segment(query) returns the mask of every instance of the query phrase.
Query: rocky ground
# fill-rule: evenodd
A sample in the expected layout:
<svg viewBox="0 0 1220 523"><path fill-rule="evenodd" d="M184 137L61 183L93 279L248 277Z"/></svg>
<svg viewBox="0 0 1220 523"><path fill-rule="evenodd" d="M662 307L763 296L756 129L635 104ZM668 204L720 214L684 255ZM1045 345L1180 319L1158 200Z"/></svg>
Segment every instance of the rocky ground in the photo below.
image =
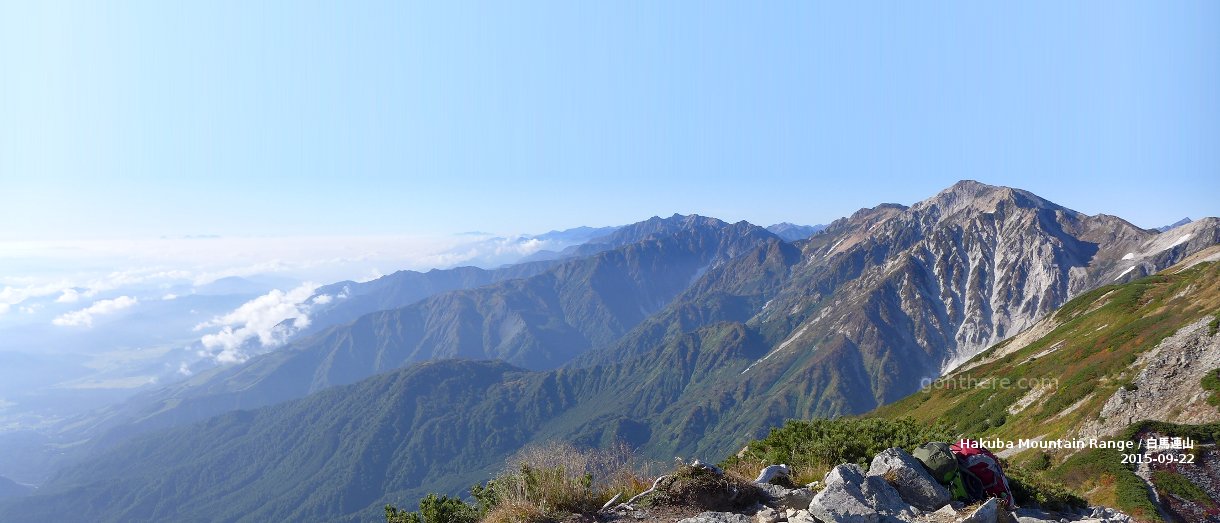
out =
<svg viewBox="0 0 1220 523"><path fill-rule="evenodd" d="M803 486L791 485L784 466L767 467L754 481L733 478L713 466L695 462L686 474L687 479L659 478L651 490L622 503L611 503L596 516L598 521L651 521L673 523L1010 523L1132 523L1131 517L1109 508L1091 507L1070 513L1045 511L1032 507L1022 507L1009 511L996 499L970 505L953 501L947 489L934 480L917 460L901 449L893 448L876 455L867 469L854 464L839 465L830 471L822 481ZM699 485L697 494L688 491L694 483ZM689 477L703 478L692 482Z"/></svg>

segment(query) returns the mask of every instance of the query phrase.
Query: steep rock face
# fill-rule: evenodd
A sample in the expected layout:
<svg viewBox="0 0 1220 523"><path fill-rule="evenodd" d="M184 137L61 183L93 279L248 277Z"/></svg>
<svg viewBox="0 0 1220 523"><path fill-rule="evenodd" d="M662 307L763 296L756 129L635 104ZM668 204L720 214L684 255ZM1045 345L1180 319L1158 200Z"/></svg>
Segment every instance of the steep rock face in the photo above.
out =
<svg viewBox="0 0 1220 523"><path fill-rule="evenodd" d="M836 367L840 375L865 374L867 388L851 387L847 397L872 397L872 406L898 399L915 390L920 379L938 376L989 346L1031 326L1071 298L1088 289L1160 270L1220 241L1220 227L1215 219L1202 220L1171 231L1176 238L1168 239L1110 216L1086 216L1019 190L966 181L909 208L891 205L858 212L853 217L837 222L802 246L803 262L750 325L760 328L776 351L752 371L778 379L784 373L813 364L860 362L855 369ZM803 412L799 415L852 413L854 409L837 411Z"/></svg>

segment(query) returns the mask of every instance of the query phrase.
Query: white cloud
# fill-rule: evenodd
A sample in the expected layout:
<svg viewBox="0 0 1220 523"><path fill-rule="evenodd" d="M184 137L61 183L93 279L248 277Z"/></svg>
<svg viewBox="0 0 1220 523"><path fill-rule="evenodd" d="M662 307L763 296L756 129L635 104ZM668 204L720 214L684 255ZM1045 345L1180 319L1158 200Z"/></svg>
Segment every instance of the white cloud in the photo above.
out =
<svg viewBox="0 0 1220 523"><path fill-rule="evenodd" d="M312 301L314 304L321 305L327 304L333 301L334 297L326 294L315 296Z"/></svg>
<svg viewBox="0 0 1220 523"><path fill-rule="evenodd" d="M168 293L161 297L163 301L170 301L178 298L177 294L172 293Z"/></svg>
<svg viewBox="0 0 1220 523"><path fill-rule="evenodd" d="M276 290L247 302L228 314L214 318L195 327L196 331L217 327L221 328L216 332L202 336L201 340L209 355L219 363L237 363L245 361L250 356L244 348L248 342L256 341L264 348L273 348L283 344L291 333L279 325L290 318L297 329L307 327L309 323L309 299L320 285L312 283L305 283L287 292Z"/></svg>
<svg viewBox="0 0 1220 523"><path fill-rule="evenodd" d="M183 362L185 363L181 363L177 372L181 375L190 377L194 373L190 369L187 363Z"/></svg>
<svg viewBox="0 0 1220 523"><path fill-rule="evenodd" d="M47 296L59 293L64 289L71 286L64 280L57 280L49 282L37 284L33 283L27 283L21 286L6 285L0 289L0 315L7 311L12 306L21 304L27 299Z"/></svg>
<svg viewBox="0 0 1220 523"><path fill-rule="evenodd" d="M434 266L441 267L469 264L484 266L495 266L513 262L523 257L545 250L560 250L571 243L539 239L526 236L519 236L508 238L498 237L460 244L425 258Z"/></svg>
<svg viewBox="0 0 1220 523"><path fill-rule="evenodd" d="M45 302L53 310L52 300L61 306L121 295L151 301L189 292L190 285L202 285L229 276L272 275L285 282L315 281L330 282L347 280L366 281L382 276L382 270L424 270L462 265L499 266L543 249L560 250L568 244L558 240L541 240L527 236L384 236L228 237L205 240L180 238L113 240L51 241L0 241L0 275L5 275L0 287L0 314L7 323L46 321L34 314L22 319L10 313ZM75 324L84 325L94 317L77 311L57 318L60 325ZM218 331L230 326L240 339L244 324L217 325ZM330 298L344 299L343 293Z"/></svg>
<svg viewBox="0 0 1220 523"><path fill-rule="evenodd" d="M53 324L59 326L77 326L92 327L94 316L110 314L137 305L138 299L127 296L121 296L114 299L97 301L87 308L66 313L52 320Z"/></svg>

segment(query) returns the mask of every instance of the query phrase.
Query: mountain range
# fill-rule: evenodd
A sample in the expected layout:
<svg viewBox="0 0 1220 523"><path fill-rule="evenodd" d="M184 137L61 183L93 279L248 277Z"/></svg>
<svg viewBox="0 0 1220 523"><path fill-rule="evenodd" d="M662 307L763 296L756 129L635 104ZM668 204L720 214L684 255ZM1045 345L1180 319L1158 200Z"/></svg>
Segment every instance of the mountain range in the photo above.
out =
<svg viewBox="0 0 1220 523"><path fill-rule="evenodd" d="M1036 332L1068 300L1159 272L1185 260L1211 260L1220 241L1220 219L1204 218L1160 233L1108 215L1087 216L1022 190L964 181L912 206L885 204L856 212L801 240L743 222L731 224L707 217L674 215L622 227L557 257L494 270L462 269L393 275L367 284L340 283L317 291L345 298L317 314L316 326L282 349L149 393L61 427L59 444L78 449L70 463L33 495L5 504L0 514L17 521L40 521L83 511L102 521L184 520L255 521L269 520L358 521L385 503L412 500L429 491L454 492L483 479L526 443L559 439L595 446L623 440L656 459L682 455L721 458L788 419L859 414L917 393L921 386L1023 332Z"/></svg>

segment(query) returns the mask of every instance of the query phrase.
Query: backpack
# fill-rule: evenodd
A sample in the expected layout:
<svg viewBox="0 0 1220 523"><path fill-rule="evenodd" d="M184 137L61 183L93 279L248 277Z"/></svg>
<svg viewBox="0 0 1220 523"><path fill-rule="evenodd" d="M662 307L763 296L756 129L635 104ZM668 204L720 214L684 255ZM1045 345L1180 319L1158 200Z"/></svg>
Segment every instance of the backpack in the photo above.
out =
<svg viewBox="0 0 1220 523"><path fill-rule="evenodd" d="M999 498L1008 510L1016 508L1012 493L998 458L976 441L963 439L950 447L958 465L958 479L953 483L955 497L964 493L972 500L984 500L991 497Z"/></svg>
<svg viewBox="0 0 1220 523"><path fill-rule="evenodd" d="M958 464L949 444L941 442L929 442L915 449L912 454L927 470L935 480L944 485L952 485L958 473Z"/></svg>
<svg viewBox="0 0 1220 523"><path fill-rule="evenodd" d="M966 488L962 476L959 472L959 466L957 460L948 443L940 442L929 442L915 449L911 454L917 459L936 481L948 488L953 500L965 502L971 502L973 498Z"/></svg>

